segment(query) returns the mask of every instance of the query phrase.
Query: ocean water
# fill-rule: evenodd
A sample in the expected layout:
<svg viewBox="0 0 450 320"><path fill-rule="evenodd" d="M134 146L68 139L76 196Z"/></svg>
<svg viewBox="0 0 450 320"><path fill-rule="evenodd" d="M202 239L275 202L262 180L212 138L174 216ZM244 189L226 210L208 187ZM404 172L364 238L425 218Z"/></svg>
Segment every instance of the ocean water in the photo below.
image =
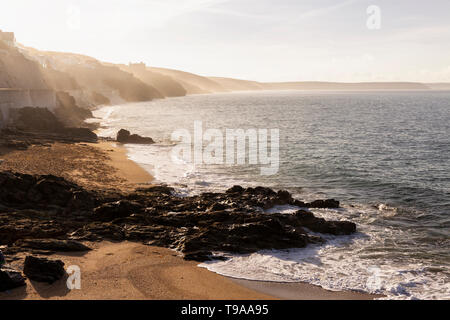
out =
<svg viewBox="0 0 450 320"><path fill-rule="evenodd" d="M129 157L153 174L157 180L177 187L182 195L208 191L222 191L235 184L247 186L262 185L291 191L297 198L309 201L320 198L334 198L341 201L342 208L335 210L313 209L314 214L328 219L351 220L359 226L356 235L342 237L324 236L328 241L326 245L280 251L263 251L248 255L232 255L229 260L201 264L201 266L220 274L243 279L289 282L308 282L332 290L354 290L383 294L392 299L450 299L450 92L314 92L285 91L281 92L256 92L198 95L139 103L105 107L94 112L103 127L98 131L101 136L114 136L121 127L136 133L153 137L157 143L151 146L127 145ZM170 155L176 145L171 139L172 131L186 129L193 133L195 121L201 121L204 129L280 129L280 167L277 175L260 176L260 165L193 165L189 163L174 163ZM281 211L288 214L297 208L281 207L268 212Z"/></svg>

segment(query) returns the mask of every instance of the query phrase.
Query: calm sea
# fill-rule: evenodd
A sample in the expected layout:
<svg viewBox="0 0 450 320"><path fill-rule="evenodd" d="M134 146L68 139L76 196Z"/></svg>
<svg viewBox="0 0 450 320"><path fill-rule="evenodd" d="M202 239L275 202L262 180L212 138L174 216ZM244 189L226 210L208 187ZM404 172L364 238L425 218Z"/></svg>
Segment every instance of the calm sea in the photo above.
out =
<svg viewBox="0 0 450 320"><path fill-rule="evenodd" d="M153 174L157 180L176 186L181 193L190 194L210 190L223 190L235 184L248 185L261 185L290 190L299 199L335 198L341 201L343 208L338 210L312 210L316 215L331 219L348 219L358 224L358 233L352 236L338 237L327 236L327 245L280 251L263 251L250 255L236 255L225 261L201 264L211 270L227 276L256 280L313 283L332 290L350 289L384 294L391 298L403 299L422 298L450 298L450 92L313 92L284 91L280 92L255 92L201 95L106 107L95 112L95 116L101 119L100 135L113 137L120 128L155 138L157 144L149 146L127 145L129 156ZM197 165L173 163L170 156L174 144L170 138L172 131L185 128L193 133L194 121L202 120L203 129L259 129L280 129L280 166L278 174L262 177L258 166ZM288 214L297 208L283 207L275 209Z"/></svg>

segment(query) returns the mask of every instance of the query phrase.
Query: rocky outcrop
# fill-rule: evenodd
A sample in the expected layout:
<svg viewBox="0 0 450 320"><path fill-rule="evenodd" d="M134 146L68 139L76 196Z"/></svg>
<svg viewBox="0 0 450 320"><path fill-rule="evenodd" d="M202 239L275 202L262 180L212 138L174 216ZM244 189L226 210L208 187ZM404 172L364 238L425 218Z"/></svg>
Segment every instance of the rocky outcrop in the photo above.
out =
<svg viewBox="0 0 450 320"><path fill-rule="evenodd" d="M65 211L78 210L92 206L93 200L90 194L77 185L69 182L62 178L49 175L43 176L36 176L24 174L14 173L6 171L7 172L0 172L0 204L15 208L26 208L38 210L42 208L59 207Z"/></svg>
<svg viewBox="0 0 450 320"><path fill-rule="evenodd" d="M19 108L11 109L10 113L10 119L11 125L19 130L26 131L34 131L55 132L61 130L63 127L62 123L58 120L56 116L47 108L34 107L25 107Z"/></svg>
<svg viewBox="0 0 450 320"><path fill-rule="evenodd" d="M69 240L45 239L21 239L14 244L23 248L27 248L39 250L45 250L53 252L81 252L90 251L91 249L87 246L77 241Z"/></svg>
<svg viewBox="0 0 450 320"><path fill-rule="evenodd" d="M0 266L0 292L11 290L16 288L21 287L26 285L25 280L25 279L20 272L16 270L6 266Z"/></svg>
<svg viewBox="0 0 450 320"><path fill-rule="evenodd" d="M143 206L137 202L125 200L119 200L119 201L108 203L103 204L100 206L94 209L94 218L103 221L111 221L118 218L122 218L127 217L136 212L142 210Z"/></svg>
<svg viewBox="0 0 450 320"><path fill-rule="evenodd" d="M121 143L138 144L153 144L154 142L153 138L147 137L143 137L139 135L135 134L131 134L128 130L122 129L117 133L117 138L116 140Z"/></svg>
<svg viewBox="0 0 450 320"><path fill-rule="evenodd" d="M326 234L341 235L346 235L354 233L356 230L356 226L354 223L346 221L327 221L324 219L315 217L312 212L304 211L305 210L300 210L293 214L295 218L298 219L298 223L312 231Z"/></svg>
<svg viewBox="0 0 450 320"><path fill-rule="evenodd" d="M347 235L356 231L356 224L346 221L329 221L316 217L309 210L299 210L295 214L267 213L263 211L276 205L292 205L301 204L305 206L334 207L339 204L333 200L324 200L319 202L305 203L293 198L288 191L276 191L265 187L247 188L236 186L223 193L204 193L200 195L181 198L174 195L174 189L166 186L154 186L140 189L128 194L104 194L85 190L75 184L54 176L33 176L7 172L0 172L0 245L8 245L8 253L23 252L48 253L60 251L83 251L88 249L78 241L94 241L107 240L118 241L129 240L176 249L183 253L186 259L207 260L214 251L249 253L264 249L280 249L304 247L310 243L321 243L325 240L316 233L339 235Z"/></svg>
<svg viewBox="0 0 450 320"><path fill-rule="evenodd" d="M37 90L46 89L50 89L47 84L43 75L39 63L30 59L15 47L11 46L1 46L0 51L0 88L16 88Z"/></svg>
<svg viewBox="0 0 450 320"><path fill-rule="evenodd" d="M51 112L46 108L32 107L23 107L25 108L11 109L11 114L10 127L15 129L11 130L5 129L4 134L11 135L23 133L36 133L41 135L46 134L53 135L54 139L71 139L75 141L93 142L97 142L97 135L87 128L71 127L67 127L61 122L59 120L55 114ZM0 137L0 143L4 138L5 137Z"/></svg>
<svg viewBox="0 0 450 320"><path fill-rule="evenodd" d="M74 97L69 94L65 92L56 92L57 103L57 107L54 111L57 118L64 126L69 127L78 127L86 125L83 121L94 116L91 111L87 109L79 107Z"/></svg>
<svg viewBox="0 0 450 320"><path fill-rule="evenodd" d="M64 267L64 263L60 260L52 260L44 258L39 258L32 256L27 256L25 259L23 273L30 279L39 282L45 282L51 284L60 279L66 274Z"/></svg>
<svg viewBox="0 0 450 320"><path fill-rule="evenodd" d="M67 133L66 134L54 132L26 132L14 129L0 129L0 147L11 149L24 150L34 145L44 146L56 142L66 143L89 142L97 142L97 137L93 132L88 129L82 128L67 128L62 131Z"/></svg>

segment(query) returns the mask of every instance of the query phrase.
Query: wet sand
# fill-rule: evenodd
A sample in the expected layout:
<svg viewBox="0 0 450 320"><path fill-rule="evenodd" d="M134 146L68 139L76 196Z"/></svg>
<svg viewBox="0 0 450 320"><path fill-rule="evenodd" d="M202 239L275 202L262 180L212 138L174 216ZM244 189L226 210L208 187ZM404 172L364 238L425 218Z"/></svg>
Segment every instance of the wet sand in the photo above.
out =
<svg viewBox="0 0 450 320"><path fill-rule="evenodd" d="M63 177L82 186L87 189L93 189L130 191L139 186L151 183L153 177L146 171L134 162L127 158L126 149L119 144L108 142L100 142L98 143L78 143L74 144L56 143L45 145L34 145L25 150L3 150L0 157L4 161L0 162L0 170L10 170L28 174L53 175Z"/></svg>
<svg viewBox="0 0 450 320"><path fill-rule="evenodd" d="M270 295L282 300L371 300L382 297L381 295L373 295L364 293L349 291L334 291L326 290L318 286L305 283L283 283L277 282L253 281L238 279L231 279L237 284L261 293Z"/></svg>
<svg viewBox="0 0 450 320"><path fill-rule="evenodd" d="M67 277L51 285L27 280L27 287L20 288L7 293L0 294L0 299L66 299L89 300L125 299L141 300L145 299L170 300L191 299L195 300L214 299L226 300L241 299L273 299L269 296L241 286L226 278L210 272L205 269L197 267L197 263L185 261L175 252L168 249L148 246L141 244L129 242L112 243L108 242L88 244L95 249L85 254L60 254L52 255L51 259L62 259L65 263L65 267L75 265L79 267L81 272L81 289L68 290L66 283Z"/></svg>

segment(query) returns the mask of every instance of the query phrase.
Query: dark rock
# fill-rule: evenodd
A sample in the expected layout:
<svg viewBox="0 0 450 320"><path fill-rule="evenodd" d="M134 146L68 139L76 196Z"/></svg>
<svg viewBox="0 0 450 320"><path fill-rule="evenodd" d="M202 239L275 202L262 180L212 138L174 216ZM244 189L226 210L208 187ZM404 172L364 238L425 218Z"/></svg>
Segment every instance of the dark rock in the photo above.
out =
<svg viewBox="0 0 450 320"><path fill-rule="evenodd" d="M192 251L184 255L184 259L190 261L205 261L212 260L212 252L200 250L198 251Z"/></svg>
<svg viewBox="0 0 450 320"><path fill-rule="evenodd" d="M302 210L295 212L294 216L298 219L298 221L301 225L315 232L332 234L335 235L348 235L354 233L356 230L356 224L346 221L327 221L322 218L318 218L313 215L313 213Z"/></svg>
<svg viewBox="0 0 450 320"><path fill-rule="evenodd" d="M287 203L292 203L293 199L291 194L288 191L284 190L280 190L279 192L278 190L277 197L279 202L284 204Z"/></svg>
<svg viewBox="0 0 450 320"><path fill-rule="evenodd" d="M139 193L152 194L156 194L171 195L174 191L175 193L175 189L171 187L163 185L155 185L157 186L153 186L145 188L139 188L135 191Z"/></svg>
<svg viewBox="0 0 450 320"><path fill-rule="evenodd" d="M228 206L222 203L214 203L213 205L209 207L208 211L220 211L225 210L229 207Z"/></svg>
<svg viewBox="0 0 450 320"><path fill-rule="evenodd" d="M56 115L46 108L34 107L26 107L20 108L12 109L11 115L13 126L20 130L27 132L47 133L59 135L67 139L71 139L75 141L93 142L97 141L97 135L87 128L67 127L58 119ZM79 117L78 122L81 123L85 119L92 115L90 111L85 109L77 108L78 116ZM64 94L66 93L58 93L58 95ZM61 110L59 107L59 113ZM76 109L72 109L73 112Z"/></svg>
<svg viewBox="0 0 450 320"><path fill-rule="evenodd" d="M302 207L336 208L340 203L335 200L318 200L311 203L305 203L292 197L288 191L275 191L266 187L245 188L235 186L224 193L214 193L210 192L188 197L177 197L174 188L166 186L149 186L127 194L89 191L58 177L27 175L9 172L0 172L0 209L0 244L8 244L11 251L27 250L32 252L47 253L58 251L78 251L86 249L81 243L66 240L83 241L100 241L104 240L119 241L128 240L177 249L184 254L186 259L204 260L210 258L212 252L249 253L264 249L276 249L301 248L310 243L320 243L325 240L309 231L339 235L346 235L355 232L356 224L346 221L329 221L316 217L310 212L301 210L294 214L264 213L261 208L267 209L277 205L298 205Z"/></svg>
<svg viewBox="0 0 450 320"><path fill-rule="evenodd" d="M53 132L64 127L61 122L57 118L50 110L46 108L36 107L24 107L22 108L17 108L11 109L11 115L10 113L11 121L14 126L20 130L29 131L36 131Z"/></svg>
<svg viewBox="0 0 450 320"><path fill-rule="evenodd" d="M64 263L60 260L51 260L43 258L39 258L31 256L26 256L25 260L23 272L30 280L41 282L46 282L51 284L60 279L66 274L64 267Z"/></svg>
<svg viewBox="0 0 450 320"><path fill-rule="evenodd" d="M98 140L98 136L88 128L78 128L67 127L60 129L58 132L65 135L77 140L85 142L95 142Z"/></svg>
<svg viewBox="0 0 450 320"><path fill-rule="evenodd" d="M68 234L69 239L77 240L96 241L105 240L118 241L125 240L125 233L122 227L109 223L101 223L95 222L87 225Z"/></svg>
<svg viewBox="0 0 450 320"><path fill-rule="evenodd" d="M10 206L21 208L43 208L51 206L68 207L76 205L82 209L88 203L92 203L92 195L90 195L77 185L67 181L62 178L50 175L43 176L14 173L8 171L4 171L0 173L0 203L8 204Z"/></svg>
<svg viewBox="0 0 450 320"><path fill-rule="evenodd" d="M238 185L236 185L226 191L226 193L236 193L241 194L244 190L244 188Z"/></svg>
<svg viewBox="0 0 450 320"><path fill-rule="evenodd" d="M317 200L307 204L307 207L312 208L339 208L340 204L339 201L332 199L328 199L326 200Z"/></svg>
<svg viewBox="0 0 450 320"><path fill-rule="evenodd" d="M77 252L90 251L91 249L83 244L79 242L72 240L66 240L44 239L24 239L16 242L15 245L21 247L42 250L48 250L56 252Z"/></svg>
<svg viewBox="0 0 450 320"><path fill-rule="evenodd" d="M0 251L0 267L4 265L6 262L5 258L1 250Z"/></svg>
<svg viewBox="0 0 450 320"><path fill-rule="evenodd" d="M75 98L68 93L59 91L61 92L56 92L57 107L54 111L56 116L65 126L70 127L76 126L85 125L84 120L94 117L91 111L87 109L78 106ZM101 103L96 103L94 99L95 106Z"/></svg>
<svg viewBox="0 0 450 320"><path fill-rule="evenodd" d="M147 137L143 137L139 135L135 134L132 134L127 130L122 129L118 132L117 137L117 141L121 143L140 144L153 144L154 142L153 138Z"/></svg>
<svg viewBox="0 0 450 320"><path fill-rule="evenodd" d="M130 216L131 214L142 210L142 205L138 203L133 201L124 200L120 200L115 202L110 203L106 203L94 209L94 214L96 219L103 221L110 221L117 218L121 218Z"/></svg>
<svg viewBox="0 0 450 320"><path fill-rule="evenodd" d="M11 268L4 266L0 266L0 292L1 292L14 289L26 285L25 280L25 279L20 272Z"/></svg>

